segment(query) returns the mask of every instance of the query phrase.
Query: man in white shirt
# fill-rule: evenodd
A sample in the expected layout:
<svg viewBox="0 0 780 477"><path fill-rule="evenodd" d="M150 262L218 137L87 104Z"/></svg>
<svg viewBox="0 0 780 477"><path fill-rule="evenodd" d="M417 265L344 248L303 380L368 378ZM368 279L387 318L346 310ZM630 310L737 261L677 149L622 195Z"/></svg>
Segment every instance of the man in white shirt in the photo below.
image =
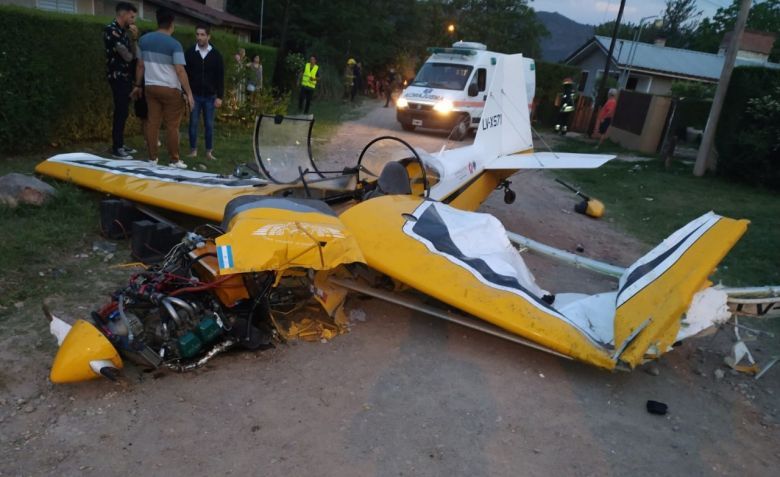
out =
<svg viewBox="0 0 780 477"><path fill-rule="evenodd" d="M215 109L221 106L224 93L224 63L221 54L210 42L210 29L208 25L200 24L196 26L196 44L185 51L186 70L193 94L194 104L191 110L189 126L190 157L197 157L197 142L198 124L202 113L204 125L205 135L206 158L214 161L213 150L213 137L215 113Z"/></svg>

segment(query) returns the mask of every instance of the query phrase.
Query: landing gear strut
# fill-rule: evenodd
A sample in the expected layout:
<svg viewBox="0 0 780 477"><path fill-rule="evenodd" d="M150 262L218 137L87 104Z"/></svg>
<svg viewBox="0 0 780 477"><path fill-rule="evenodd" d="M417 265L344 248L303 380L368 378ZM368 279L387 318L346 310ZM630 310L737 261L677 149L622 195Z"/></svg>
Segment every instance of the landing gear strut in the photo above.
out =
<svg viewBox="0 0 780 477"><path fill-rule="evenodd" d="M516 194L510 187L512 181L504 180L499 184L497 188L503 188L504 192L504 202L507 204L511 204L515 202L516 198Z"/></svg>

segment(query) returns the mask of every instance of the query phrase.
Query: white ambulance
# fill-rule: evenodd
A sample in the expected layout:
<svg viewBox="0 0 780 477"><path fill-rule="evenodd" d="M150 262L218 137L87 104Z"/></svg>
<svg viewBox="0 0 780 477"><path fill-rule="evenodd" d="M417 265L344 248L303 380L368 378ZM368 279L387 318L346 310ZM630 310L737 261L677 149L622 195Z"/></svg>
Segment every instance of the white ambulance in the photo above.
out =
<svg viewBox="0 0 780 477"><path fill-rule="evenodd" d="M479 43L458 41L449 48L428 48L431 55L423 65L415 78L396 101L396 116L403 129L411 131L418 127L450 130L452 139L460 140L479 125L493 71L498 60L504 54L488 51L486 45ZM535 64L533 59L524 58L525 77L529 111L534 98L535 86Z"/></svg>

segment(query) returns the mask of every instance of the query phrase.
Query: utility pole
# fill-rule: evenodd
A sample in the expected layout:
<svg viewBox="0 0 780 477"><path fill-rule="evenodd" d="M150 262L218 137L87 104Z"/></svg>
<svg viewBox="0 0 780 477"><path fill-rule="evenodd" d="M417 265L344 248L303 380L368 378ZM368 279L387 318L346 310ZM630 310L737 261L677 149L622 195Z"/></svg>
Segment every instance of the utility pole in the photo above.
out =
<svg viewBox="0 0 780 477"><path fill-rule="evenodd" d="M605 101L607 93L606 87L613 54L619 29L623 14L626 0L621 0L620 6L613 30L612 36L604 70L604 74L601 81L596 99L591 116L588 128L588 135L591 136L594 129L597 116L597 107Z"/></svg>
<svg viewBox="0 0 780 477"><path fill-rule="evenodd" d="M694 167L694 175L700 177L704 175L707 169L713 168L712 157L712 149L720 115L734 66L738 50L751 6L753 0L742 0L734 31L729 44L721 74L710 111Z"/></svg>
<svg viewBox="0 0 780 477"><path fill-rule="evenodd" d="M260 16L259 33L259 44L262 44L263 36L263 32L264 10L264 0L261 0Z"/></svg>

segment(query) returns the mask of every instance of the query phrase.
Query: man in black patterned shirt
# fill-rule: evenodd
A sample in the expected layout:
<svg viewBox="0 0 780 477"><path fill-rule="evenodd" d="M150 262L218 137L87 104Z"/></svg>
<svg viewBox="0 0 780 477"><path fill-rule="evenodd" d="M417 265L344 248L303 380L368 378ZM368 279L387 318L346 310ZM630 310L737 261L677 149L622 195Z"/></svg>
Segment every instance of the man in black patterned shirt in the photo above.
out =
<svg viewBox="0 0 780 477"><path fill-rule="evenodd" d="M116 17L104 30L103 37L106 54L107 78L112 91L114 107L112 129L112 157L119 159L133 159L131 154L137 152L124 146L124 128L129 112L130 96L133 87L132 83L134 72L131 67L137 55L137 46L138 30L135 24L137 7L131 3L125 2L119 2L116 7Z"/></svg>

